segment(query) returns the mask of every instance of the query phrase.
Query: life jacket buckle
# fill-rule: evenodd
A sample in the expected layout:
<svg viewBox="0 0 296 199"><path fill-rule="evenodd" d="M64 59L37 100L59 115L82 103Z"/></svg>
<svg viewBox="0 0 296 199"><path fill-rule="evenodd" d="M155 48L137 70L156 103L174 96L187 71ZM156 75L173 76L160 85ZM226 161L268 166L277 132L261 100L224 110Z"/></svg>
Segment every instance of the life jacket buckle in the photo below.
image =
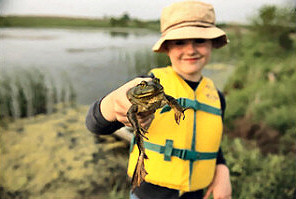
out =
<svg viewBox="0 0 296 199"><path fill-rule="evenodd" d="M183 150L185 149L181 150L179 158L185 160L186 154L187 154L187 150Z"/></svg>
<svg viewBox="0 0 296 199"><path fill-rule="evenodd" d="M164 150L164 160L167 161L171 161L171 157L173 152L173 140L171 140L167 139L166 142Z"/></svg>

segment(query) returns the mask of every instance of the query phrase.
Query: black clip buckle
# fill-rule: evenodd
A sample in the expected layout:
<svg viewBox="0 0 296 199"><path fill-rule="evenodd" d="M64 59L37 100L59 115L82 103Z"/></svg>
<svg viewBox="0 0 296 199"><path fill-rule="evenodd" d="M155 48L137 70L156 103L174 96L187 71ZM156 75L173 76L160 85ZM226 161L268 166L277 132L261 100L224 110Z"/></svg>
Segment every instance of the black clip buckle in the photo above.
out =
<svg viewBox="0 0 296 199"><path fill-rule="evenodd" d="M181 151L180 154L180 159L186 160L185 159L186 156L187 150L183 149L179 150Z"/></svg>

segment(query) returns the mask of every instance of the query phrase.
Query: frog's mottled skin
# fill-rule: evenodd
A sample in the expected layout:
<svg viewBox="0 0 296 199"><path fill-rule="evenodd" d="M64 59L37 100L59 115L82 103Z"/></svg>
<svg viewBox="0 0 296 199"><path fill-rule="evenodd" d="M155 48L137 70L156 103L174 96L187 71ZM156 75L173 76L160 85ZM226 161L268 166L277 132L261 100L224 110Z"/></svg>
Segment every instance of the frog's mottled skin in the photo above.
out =
<svg viewBox="0 0 296 199"><path fill-rule="evenodd" d="M168 104L175 112L175 121L179 124L182 115L184 120L184 113L185 109L180 106L174 98L170 96L165 94L162 86L157 78L153 78L152 81L143 81L139 84L131 89L127 92L127 96L132 105L128 111L127 115L130 123L131 123L134 130L135 137L135 141L138 147L139 151L139 156L137 164L132 179L132 189L133 189L141 184L147 174L147 173L144 167L144 159L148 159L147 155L145 154L145 150L143 142L143 137L147 139L144 135L147 131L141 127L136 115L145 115L145 113L153 114L158 108L160 108L166 104Z"/></svg>

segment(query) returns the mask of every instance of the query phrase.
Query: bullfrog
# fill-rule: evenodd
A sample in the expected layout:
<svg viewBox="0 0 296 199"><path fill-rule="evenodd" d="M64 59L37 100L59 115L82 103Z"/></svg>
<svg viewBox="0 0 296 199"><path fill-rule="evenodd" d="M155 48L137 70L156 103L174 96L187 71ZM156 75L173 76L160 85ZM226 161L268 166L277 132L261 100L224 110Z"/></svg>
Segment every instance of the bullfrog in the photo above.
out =
<svg viewBox="0 0 296 199"><path fill-rule="evenodd" d="M179 105L175 98L164 93L164 89L160 82L159 78L152 78L152 81L143 81L134 87L127 91L127 97L132 104L127 113L127 117L133 128L135 137L135 142L139 150L139 156L137 162L136 167L134 171L131 183L132 183L132 190L139 186L145 180L145 176L148 174L145 168L144 163L144 159L148 159L148 158L145 152L144 143L144 139L149 139L144 135L148 131L142 128L137 118L137 115L143 115L146 113L153 114L157 109L162 107L167 104L175 111L175 120L177 124L179 124L181 117L185 118L184 111L186 110L181 106Z"/></svg>

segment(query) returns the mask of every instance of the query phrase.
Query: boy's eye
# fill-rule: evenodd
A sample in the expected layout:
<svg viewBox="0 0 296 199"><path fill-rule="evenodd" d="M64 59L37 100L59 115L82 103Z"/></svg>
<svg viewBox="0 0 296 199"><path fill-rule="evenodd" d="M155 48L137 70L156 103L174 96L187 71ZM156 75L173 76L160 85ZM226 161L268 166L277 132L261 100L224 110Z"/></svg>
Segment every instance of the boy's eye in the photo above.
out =
<svg viewBox="0 0 296 199"><path fill-rule="evenodd" d="M176 46L177 45L180 46L185 44L185 41L181 40L178 40L174 42Z"/></svg>
<svg viewBox="0 0 296 199"><path fill-rule="evenodd" d="M206 39L195 39L194 42L198 44L201 44L206 42Z"/></svg>

